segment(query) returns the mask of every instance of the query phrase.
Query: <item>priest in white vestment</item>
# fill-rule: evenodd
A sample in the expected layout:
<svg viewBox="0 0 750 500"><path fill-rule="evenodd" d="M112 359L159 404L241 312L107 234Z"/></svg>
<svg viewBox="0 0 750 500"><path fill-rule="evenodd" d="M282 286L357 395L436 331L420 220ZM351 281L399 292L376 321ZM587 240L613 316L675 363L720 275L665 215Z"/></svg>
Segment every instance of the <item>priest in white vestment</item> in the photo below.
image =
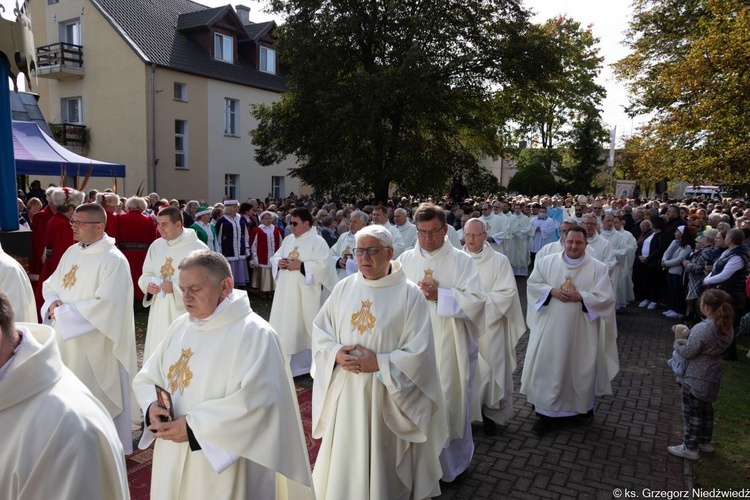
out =
<svg viewBox="0 0 750 500"><path fill-rule="evenodd" d="M3 436L0 451L0 498L7 500L64 498L69 499L130 499L123 449L112 420L104 407L78 379L63 365L53 329L45 325L14 322L9 299L0 290L0 427Z"/></svg>
<svg viewBox="0 0 750 500"><path fill-rule="evenodd" d="M503 248L511 264L513 271L516 276L527 276L530 262L530 239L533 231L530 218L522 213L522 205L517 202L514 206L514 213L507 217L507 230Z"/></svg>
<svg viewBox="0 0 750 500"><path fill-rule="evenodd" d="M317 497L328 499L422 499L440 495L439 481L442 474L439 459L447 434L442 393L438 376L430 315L427 302L418 286L405 278L400 262L390 262L393 254L391 233L381 226L370 226L358 231L353 251L359 263L359 272L339 283L315 319L313 333L313 359L315 376L313 388L313 438L323 438L313 474Z"/></svg>
<svg viewBox="0 0 750 500"><path fill-rule="evenodd" d="M465 476L474 450L469 411L472 397L471 391L478 353L478 341L480 333L484 331L484 301L476 265L471 257L453 247L446 239L447 229L445 211L430 203L423 203L416 212L414 217L418 232L418 241L415 248L402 254L399 260L408 279L418 284L428 301L438 360L438 371L448 414L449 442L441 455L441 464L443 471L443 481L450 482Z"/></svg>
<svg viewBox="0 0 750 500"><path fill-rule="evenodd" d="M535 255L544 246L553 241L557 226L554 220L547 216L547 207L540 207L537 215L531 218L532 232L532 238L530 250L531 255Z"/></svg>
<svg viewBox="0 0 750 500"><path fill-rule="evenodd" d="M407 209L402 208L397 208L394 212L393 219L394 217L394 224L401 234L404 244L404 251L412 249L416 245L417 237L416 226L409 221Z"/></svg>
<svg viewBox="0 0 750 500"><path fill-rule="evenodd" d="M41 317L55 329L63 362L88 388L102 403L113 419L126 454L132 453L132 436L131 423L141 419L129 385L137 370L135 332L133 306L133 285L128 261L116 246L114 239L105 235L106 213L99 204L85 204L77 207L70 220L77 243L67 249L53 274L43 284L42 290L45 301L41 309Z"/></svg>
<svg viewBox="0 0 750 500"><path fill-rule="evenodd" d="M20 322L38 323L38 319L35 304L34 292L28 275L23 267L16 259L4 252L0 245L0 291L4 291L7 294L12 306L16 320Z"/></svg>
<svg viewBox="0 0 750 500"><path fill-rule="evenodd" d="M618 299L618 303L620 303L619 297L624 297L624 302L622 302L625 306L635 299L634 292L634 287L632 277L633 266L637 249L637 243L636 239L632 233L624 229L624 220L619 216L614 216L614 229L619 232L625 241L627 248L627 252L626 265L621 270L623 276L620 282L620 287L616 292Z"/></svg>
<svg viewBox="0 0 750 500"><path fill-rule="evenodd" d="M355 239L355 234L369 223L369 216L363 211L357 210L350 213L350 219L349 230L341 234L333 247L331 247L332 260L336 269L337 275L339 280L357 272L357 261L354 257L353 250L356 244Z"/></svg>
<svg viewBox="0 0 750 500"><path fill-rule="evenodd" d="M187 313L179 317L171 326L167 336L134 379L134 388L147 423L139 447L144 450L155 440L151 481L151 499L302 499L313 498L309 461L294 387L278 337L269 325L251 309L247 293L233 290L231 269L226 259L218 253L202 250L191 253L180 264L179 284ZM156 384L170 393L173 415L157 401Z"/></svg>
<svg viewBox="0 0 750 500"><path fill-rule="evenodd" d="M526 332L526 324L524 319L514 275L507 257L493 249L486 241L485 225L479 219L470 219L465 226L466 245L463 250L476 261L483 292L486 298L484 334L479 338L479 357L472 392L472 402L471 413L472 421L483 421L486 433L492 435L495 431L495 424L504 425L513 415L513 373L516 367L516 346L520 337Z"/></svg>
<svg viewBox="0 0 750 500"><path fill-rule="evenodd" d="M614 228L614 215L610 212L606 212L602 220L602 228L599 236L608 242L616 259L616 265L612 274L613 288L615 292L616 304L616 309L623 309L627 307L627 301L624 282L626 278L628 266L629 240L621 233Z"/></svg>
<svg viewBox="0 0 750 500"><path fill-rule="evenodd" d="M179 281L178 265L184 257L194 250L207 249L206 245L198 239L197 234L193 229L183 227L182 214L179 208L170 206L163 209L156 215L157 229L161 237L153 242L150 246L143 264L142 273L138 281L138 285L144 293L143 306L149 308L147 331L144 349L143 359L147 360L166 336L166 332L173 321L185 312L181 291L177 285Z"/></svg>
<svg viewBox="0 0 750 500"><path fill-rule="evenodd" d="M271 260L272 270L276 283L276 290L273 299L269 322L279 336L285 352L290 358L290 364L293 376L309 373L311 365L311 340L312 324L324 301L323 288L329 293L338 281L328 245L313 227L313 217L306 208L295 208L291 213L292 234L283 239L281 246Z"/></svg>
<svg viewBox="0 0 750 500"><path fill-rule="evenodd" d="M581 226L585 229L587 236L587 246L593 250L592 256L607 266L614 285L614 276L616 273L617 263L617 259L608 241L599 235L599 230L600 220L592 214L585 214Z"/></svg>
<svg viewBox="0 0 750 500"><path fill-rule="evenodd" d="M372 224L381 225L387 229L391 233L393 241L394 257L395 259L405 250L405 245L400 231L395 226L391 224L388 218L388 208L381 206L374 206L371 214L372 218Z"/></svg>
<svg viewBox="0 0 750 500"><path fill-rule="evenodd" d="M553 428L553 418L592 414L596 396L612 394L611 382L619 370L614 294L606 266L586 253L585 229L575 227L568 230L565 241L565 250L537 260L535 267L527 282L527 323L531 331L521 379L521 393L526 395L529 403L533 404L540 418L535 427L536 432L541 434Z"/></svg>

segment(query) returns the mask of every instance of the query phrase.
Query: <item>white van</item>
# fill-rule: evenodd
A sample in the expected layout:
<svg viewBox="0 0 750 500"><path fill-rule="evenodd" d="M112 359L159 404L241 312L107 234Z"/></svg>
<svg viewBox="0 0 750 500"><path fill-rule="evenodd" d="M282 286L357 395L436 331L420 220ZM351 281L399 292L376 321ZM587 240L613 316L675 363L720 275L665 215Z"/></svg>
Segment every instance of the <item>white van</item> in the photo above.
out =
<svg viewBox="0 0 750 500"><path fill-rule="evenodd" d="M717 186L702 185L698 186L688 186L685 190L683 196L687 198L695 198L699 196L709 199L721 199L722 196L720 188Z"/></svg>

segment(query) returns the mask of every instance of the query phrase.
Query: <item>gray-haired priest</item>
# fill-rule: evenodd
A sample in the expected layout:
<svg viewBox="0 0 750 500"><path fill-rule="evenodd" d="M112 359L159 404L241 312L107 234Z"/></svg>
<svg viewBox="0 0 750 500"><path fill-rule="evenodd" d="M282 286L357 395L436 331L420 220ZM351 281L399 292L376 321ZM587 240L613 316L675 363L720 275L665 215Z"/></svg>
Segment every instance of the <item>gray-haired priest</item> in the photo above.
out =
<svg viewBox="0 0 750 500"><path fill-rule="evenodd" d="M241 291L234 292L230 266L226 258L215 252L200 250L190 253L180 264L179 284L187 313L172 323L166 338L134 379L134 389L147 421L139 447L145 449L155 440L151 485L151 499L201 498L242 499L250 498L271 499L280 498L299 499L312 498L311 479L306 446L292 380L276 334L267 323L252 311L247 294Z"/></svg>
<svg viewBox="0 0 750 500"><path fill-rule="evenodd" d="M366 499L430 498L440 495L439 480L442 474L438 458L447 435L428 304L418 286L407 279L399 262L392 262L393 242L390 231L382 225L372 225L358 231L353 252L358 262L359 272L342 280L315 319L313 330L313 364L315 372L313 391L313 437L323 438L313 474L317 497L333 500Z"/></svg>

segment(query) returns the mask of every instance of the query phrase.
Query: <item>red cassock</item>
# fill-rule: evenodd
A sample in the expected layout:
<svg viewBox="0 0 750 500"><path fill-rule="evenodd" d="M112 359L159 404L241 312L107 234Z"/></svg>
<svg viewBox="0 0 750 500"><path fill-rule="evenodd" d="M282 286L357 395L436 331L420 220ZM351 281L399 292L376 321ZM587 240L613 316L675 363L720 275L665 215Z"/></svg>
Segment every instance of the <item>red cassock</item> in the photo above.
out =
<svg viewBox="0 0 750 500"><path fill-rule="evenodd" d="M66 250L71 246L76 243L70 221L66 216L60 213L55 213L49 220L46 227L44 243L45 247L46 258L42 266L39 279L35 291L35 295L38 311L44 303L42 293L42 285L44 281L52 275Z"/></svg>
<svg viewBox="0 0 750 500"><path fill-rule="evenodd" d="M40 274L42 266L42 254L44 253L46 228L49 221L54 214L51 207L48 204L33 217L32 226L32 243L31 256L29 262L29 274L36 275Z"/></svg>
<svg viewBox="0 0 750 500"><path fill-rule="evenodd" d="M143 293L137 283L142 271L143 263L146 257L149 246L158 236L155 223L153 219L136 211L132 211L117 217L117 246L128 260L134 287L134 298L139 301L143 299Z"/></svg>
<svg viewBox="0 0 750 500"><path fill-rule="evenodd" d="M107 220L105 228L105 233L110 237L117 241L118 237L118 222L119 216L113 214L107 213Z"/></svg>

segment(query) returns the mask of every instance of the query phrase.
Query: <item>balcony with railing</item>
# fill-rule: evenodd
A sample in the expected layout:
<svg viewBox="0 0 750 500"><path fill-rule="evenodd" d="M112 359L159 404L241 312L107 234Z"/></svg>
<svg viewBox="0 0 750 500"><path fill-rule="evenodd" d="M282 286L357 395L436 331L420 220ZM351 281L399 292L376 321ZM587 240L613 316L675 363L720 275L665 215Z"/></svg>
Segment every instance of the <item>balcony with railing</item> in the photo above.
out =
<svg viewBox="0 0 750 500"><path fill-rule="evenodd" d="M49 124L54 138L57 143L79 154L87 154L89 145L89 129L85 125L65 123L57 124Z"/></svg>
<svg viewBox="0 0 750 500"><path fill-rule="evenodd" d="M80 78L84 76L83 52L83 46L61 42L54 44L43 46L37 48L37 73L38 77L62 80L76 78Z"/></svg>

